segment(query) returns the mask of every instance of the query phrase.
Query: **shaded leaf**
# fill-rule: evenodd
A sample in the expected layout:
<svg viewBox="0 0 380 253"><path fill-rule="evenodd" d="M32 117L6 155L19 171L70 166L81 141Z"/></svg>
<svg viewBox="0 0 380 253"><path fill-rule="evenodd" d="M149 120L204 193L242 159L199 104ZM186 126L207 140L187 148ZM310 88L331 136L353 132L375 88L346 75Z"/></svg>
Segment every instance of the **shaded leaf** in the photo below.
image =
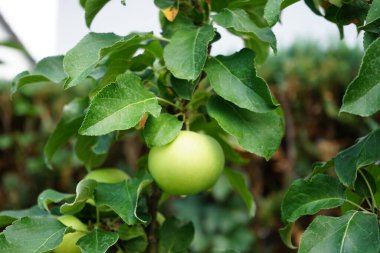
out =
<svg viewBox="0 0 380 253"><path fill-rule="evenodd" d="M197 83L193 81L189 81L182 79L174 78L176 77L172 76L171 77L170 81L174 91L175 91L178 96L182 98L187 100L191 100L196 84Z"/></svg>
<svg viewBox="0 0 380 253"><path fill-rule="evenodd" d="M44 158L46 165L50 168L52 168L51 162L54 155L58 149L68 141L70 137L76 134L84 118L84 111L88 104L89 103L87 97L86 99L76 98L68 104L63 107L63 113L59 122L52 134L50 136L44 148Z"/></svg>
<svg viewBox="0 0 380 253"><path fill-rule="evenodd" d="M317 174L317 175L308 180L299 179L293 182L285 195L281 207L283 221L294 222L301 216L314 214L323 209L328 209L337 207L343 204L346 198L345 189L336 178L323 174Z"/></svg>
<svg viewBox="0 0 380 253"><path fill-rule="evenodd" d="M146 249L148 245L148 239L144 229L142 226L129 226L125 224L124 224L119 227L118 232L120 239L125 241L124 243L125 247L127 250L127 252L145 252Z"/></svg>
<svg viewBox="0 0 380 253"><path fill-rule="evenodd" d="M210 98L207 108L208 112L218 123L225 131L235 137L240 145L246 150L268 159L269 159L278 148L284 133L284 122L282 112L278 109L265 113L256 113L238 107L227 101L215 96Z"/></svg>
<svg viewBox="0 0 380 253"><path fill-rule="evenodd" d="M312 222L303 235L301 241L298 253L311 253L315 252L334 253L378 253L380 249L379 229L376 215L372 214L355 211L351 211L340 217L335 217L319 216Z"/></svg>
<svg viewBox="0 0 380 253"><path fill-rule="evenodd" d="M256 112L266 112L275 109L276 105L273 103L269 88L263 79L256 76L255 64L254 60L255 56L254 52L248 49L242 49L241 51L230 56L218 56L209 60L206 65L205 69L211 85L218 95L240 107Z"/></svg>
<svg viewBox="0 0 380 253"><path fill-rule="evenodd" d="M252 194L248 188L248 186L243 175L229 168L225 168L224 172L226 175L230 183L234 188L240 195L247 207L249 212L249 217L254 217L256 212L256 207Z"/></svg>
<svg viewBox="0 0 380 253"><path fill-rule="evenodd" d="M182 222L173 217L165 220L165 221L161 227L159 232L160 252L170 252L177 253L186 251L190 245L194 237L195 230L193 225L191 222L185 223Z"/></svg>
<svg viewBox="0 0 380 253"><path fill-rule="evenodd" d="M77 244L80 248L82 253L105 253L110 247L116 243L119 237L117 233L104 231L100 229L95 229L88 234L82 237L78 240Z"/></svg>
<svg viewBox="0 0 380 253"><path fill-rule="evenodd" d="M205 64L209 45L213 38L215 33L212 26L207 25L194 29L186 29L177 31L171 38L170 43L164 48L164 59L167 67L174 76L180 79L193 80L197 79L201 72Z"/></svg>
<svg viewBox="0 0 380 253"><path fill-rule="evenodd" d="M144 89L140 79L138 76L131 74L122 74L117 77L116 82L105 87L95 96L91 103L82 125L79 130L80 134L87 135L103 135L116 130L124 130L129 129L137 125L145 113L149 113L156 117L159 115L161 109L154 94Z"/></svg>
<svg viewBox="0 0 380 253"><path fill-rule="evenodd" d="M49 209L48 205L51 203L59 203L65 200L68 200L74 197L76 195L72 194L67 194L56 191L51 189L47 189L40 193L38 197L38 206L42 209L49 211Z"/></svg>
<svg viewBox="0 0 380 253"><path fill-rule="evenodd" d="M77 138L75 145L75 153L79 160L83 163L87 170L91 170L92 169L100 166L105 160L107 156L107 152L100 152L100 154L99 154L95 152L96 148L97 145L103 136L98 137L92 136L83 136L79 135Z"/></svg>
<svg viewBox="0 0 380 253"><path fill-rule="evenodd" d="M378 145L380 142L380 128L374 131L363 137L354 145L342 151L336 156L335 161L336 173L342 183L347 186L353 186L357 176L357 170L365 166L370 165L374 163L379 160L380 156L380 146Z"/></svg>
<svg viewBox="0 0 380 253"><path fill-rule="evenodd" d="M61 206L60 211L61 213L66 214L72 214L76 213L80 211L84 208L86 201L92 198L93 198L95 187L97 186L97 182L95 180L89 179L83 179L77 184L76 191L76 196L75 200L71 203L67 203Z"/></svg>
<svg viewBox="0 0 380 253"><path fill-rule="evenodd" d="M358 75L348 86L343 99L343 104L340 111L358 115L363 117L372 115L380 109L380 72L378 71L378 67L380 64L380 39L378 39L370 45L367 49L363 58L361 67Z"/></svg>

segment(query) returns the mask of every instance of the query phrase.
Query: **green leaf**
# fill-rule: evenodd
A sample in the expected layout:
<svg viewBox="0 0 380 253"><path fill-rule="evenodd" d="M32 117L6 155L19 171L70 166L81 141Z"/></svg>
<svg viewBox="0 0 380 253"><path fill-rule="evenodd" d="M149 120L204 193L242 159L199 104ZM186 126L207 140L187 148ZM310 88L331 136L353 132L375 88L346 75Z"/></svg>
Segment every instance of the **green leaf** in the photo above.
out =
<svg viewBox="0 0 380 253"><path fill-rule="evenodd" d="M108 249L116 243L119 237L117 233L104 231L100 229L95 229L88 234L82 237L78 240L77 244L80 248L82 253L103 253L107 252Z"/></svg>
<svg viewBox="0 0 380 253"><path fill-rule="evenodd" d="M364 30L366 31L378 33L380 32L379 26L380 20L380 1L378 0L373 0L370 8L367 15L366 20L366 24L363 26L359 27L360 30Z"/></svg>
<svg viewBox="0 0 380 253"><path fill-rule="evenodd" d="M98 13L110 0L86 0L85 7L85 18L87 27L90 27L93 20Z"/></svg>
<svg viewBox="0 0 380 253"><path fill-rule="evenodd" d="M143 132L144 139L148 146L149 147L158 146L162 146L169 143L177 137L182 128L183 122L178 120L176 116L166 113L162 113L159 117L155 118L153 117L149 117L146 122Z"/></svg>
<svg viewBox="0 0 380 253"><path fill-rule="evenodd" d="M356 193L360 196L364 197L371 198L371 190L372 192L372 193L376 193L377 189L376 183L374 178L367 170L363 169L361 170L360 170L357 178L354 184L355 193Z"/></svg>
<svg viewBox="0 0 380 253"><path fill-rule="evenodd" d="M83 163L87 170L90 170L94 168L98 167L103 164L107 156L107 153L101 152L101 154L97 154L94 150L96 150L96 146L99 142L103 136L98 137L96 136L83 136L79 135L77 138L75 145L75 153L79 160Z"/></svg>
<svg viewBox="0 0 380 253"><path fill-rule="evenodd" d="M288 223L286 226L280 229L279 228L279 233L282 241L288 248L292 249L296 249L297 247L293 245L292 238L292 233L294 225L294 223Z"/></svg>
<svg viewBox="0 0 380 253"><path fill-rule="evenodd" d="M103 58L113 53L113 54L125 50L130 47L134 47L143 41L152 38L152 33L147 33L143 34L133 33L127 36L123 37L118 36L112 33L106 33L102 34L94 33L89 33L73 48L69 51L67 53L63 61L64 69L69 77L65 83L65 89L76 85L85 79L95 68Z"/></svg>
<svg viewBox="0 0 380 253"><path fill-rule="evenodd" d="M188 248L193 240L195 231L192 222L184 223L173 217L172 218L166 219L164 223L161 227L159 232L160 252L185 252Z"/></svg>
<svg viewBox="0 0 380 253"><path fill-rule="evenodd" d="M93 198L95 187L97 186L97 182L95 180L89 179L82 179L78 184L76 188L76 196L75 200L71 203L66 203L60 207L60 212L63 214L73 214L77 213L83 209L87 200Z"/></svg>
<svg viewBox="0 0 380 253"><path fill-rule="evenodd" d="M308 180L298 179L292 183L284 197L281 208L283 221L294 222L301 216L314 214L323 209L328 209L337 207L343 204L346 198L345 189L336 178L323 174L319 174Z"/></svg>
<svg viewBox="0 0 380 253"><path fill-rule="evenodd" d="M119 236L121 240L125 241L124 243L125 247L127 250L127 252L145 252L146 249L148 245L148 239L144 229L142 226L128 226L127 224L123 224L119 227L118 232Z"/></svg>
<svg viewBox="0 0 380 253"><path fill-rule="evenodd" d="M170 81L173 89L178 96L182 98L187 100L191 100L196 84L197 83L193 81L189 81L182 79L174 78L176 77L172 76L171 77Z"/></svg>
<svg viewBox="0 0 380 253"><path fill-rule="evenodd" d="M79 133L83 135L103 135L116 130L124 130L129 129L138 124L138 123L145 113L149 113L156 117L159 115L161 109L154 94L144 89L140 79L138 76L131 74L122 74L117 77L116 82L105 87L95 96L91 103L82 125L79 130Z"/></svg>
<svg viewBox="0 0 380 253"><path fill-rule="evenodd" d="M42 209L49 211L49 206L47 206L51 203L59 203L65 200L68 200L74 197L76 195L72 194L67 194L56 191L51 189L47 189L40 193L38 197L38 206Z"/></svg>
<svg viewBox="0 0 380 253"><path fill-rule="evenodd" d="M50 168L52 168L51 162L54 155L58 149L68 141L70 137L74 135L78 130L84 118L84 111L88 105L89 102L88 99L76 98L68 104L64 106L63 111L61 118L57 126L53 132L50 136L44 148L44 157L46 165Z"/></svg>
<svg viewBox="0 0 380 253"><path fill-rule="evenodd" d="M232 10L228 9L224 9L223 11L214 16L213 15L213 20L219 25L223 27L228 29L232 29L236 32L247 34L256 37L262 41L268 43L276 53L277 49L277 45L276 38L274 34L271 29L267 27L261 28L257 26L253 20L251 20L248 14L245 10L241 9L236 9Z"/></svg>
<svg viewBox="0 0 380 253"><path fill-rule="evenodd" d="M351 211L340 217L335 217L319 216L312 222L303 235L301 241L298 253L315 253L319 252L330 253L378 253L380 249L379 229L376 215L372 214L355 211Z"/></svg>
<svg viewBox="0 0 380 253"><path fill-rule="evenodd" d="M146 221L139 217L137 211L139 197L141 192L144 188L152 183L152 180L149 175L146 175L142 178L135 178L128 180L124 182L112 184L98 183L97 187L96 187L94 196L95 202L97 206L108 206L122 218L124 222L129 225L133 225L141 223L146 223Z"/></svg>
<svg viewBox="0 0 380 253"><path fill-rule="evenodd" d="M159 8L161 9L165 9L176 5L177 0L154 0L154 4Z"/></svg>
<svg viewBox="0 0 380 253"><path fill-rule="evenodd" d="M33 207L23 210L19 210L15 211L13 210L1 211L0 214L0 228L6 226L10 224L14 221L20 218L28 216L40 216L47 215L47 212L41 209L37 206L33 206Z"/></svg>
<svg viewBox="0 0 380 253"><path fill-rule="evenodd" d="M206 61L209 43L211 42L215 34L214 30L212 26L207 25L194 29L186 29L177 31L172 37L170 43L164 48L164 59L167 67L174 76L180 79L193 80L198 78L204 66Z"/></svg>
<svg viewBox="0 0 380 253"><path fill-rule="evenodd" d="M47 83L53 83L57 84L62 82L67 77L63 69L63 56L54 56L50 57L47 57L38 62L35 67L33 71L30 72L26 71L19 74L15 79L12 84L12 91L13 93L22 87L26 85L49 82Z"/></svg>
<svg viewBox="0 0 380 253"><path fill-rule="evenodd" d="M264 13L264 17L267 21L270 27L274 25L278 22L281 10L281 4L285 1L283 0L268 0L265 6Z"/></svg>
<svg viewBox="0 0 380 253"><path fill-rule="evenodd" d="M276 108L277 107L273 102L269 88L264 80L256 76L255 65L254 60L255 56L254 52L248 49L242 49L241 51L230 56L218 56L209 60L206 65L205 70L210 81L210 84L218 95L240 107L255 112L267 112Z"/></svg>
<svg viewBox="0 0 380 253"><path fill-rule="evenodd" d="M2 233L0 233L0 253L28 253L33 251L29 250L29 251L23 248L10 244L6 239L4 234Z"/></svg>
<svg viewBox="0 0 380 253"><path fill-rule="evenodd" d="M343 104L339 112L345 112L362 116L369 116L377 112L380 108L380 72L378 71L378 67L380 64L380 37L368 47L363 58L362 64L360 68L358 76L351 82L346 91L343 100Z"/></svg>
<svg viewBox="0 0 380 253"><path fill-rule="evenodd" d="M335 161L335 166L337 175L342 183L346 186L353 186L357 176L357 170L365 166L370 165L374 163L379 160L380 154L380 148L378 144L380 141L380 129L378 129L359 139L359 140L356 144L342 151L336 156Z"/></svg>
<svg viewBox="0 0 380 253"><path fill-rule="evenodd" d="M63 236L67 228L67 227L57 220L57 218L52 216L45 216L41 217L24 217L19 220L15 221L12 225L7 227L4 231L5 239L11 244L17 247L23 248L26 252L41 253L49 251L59 246L63 239Z"/></svg>
<svg viewBox="0 0 380 253"><path fill-rule="evenodd" d="M240 145L246 150L268 159L269 159L278 148L284 133L284 121L281 109L280 108L266 113L256 113L240 108L229 102L222 99L222 98L214 96L210 98L207 108L209 115L214 118L225 131L235 137Z"/></svg>
<svg viewBox="0 0 380 253"><path fill-rule="evenodd" d="M255 216L256 210L256 206L252 195L249 189L248 188L247 184L243 175L229 168L225 168L224 172L226 175L230 183L238 193L239 193L247 207L249 211L249 215L251 218Z"/></svg>

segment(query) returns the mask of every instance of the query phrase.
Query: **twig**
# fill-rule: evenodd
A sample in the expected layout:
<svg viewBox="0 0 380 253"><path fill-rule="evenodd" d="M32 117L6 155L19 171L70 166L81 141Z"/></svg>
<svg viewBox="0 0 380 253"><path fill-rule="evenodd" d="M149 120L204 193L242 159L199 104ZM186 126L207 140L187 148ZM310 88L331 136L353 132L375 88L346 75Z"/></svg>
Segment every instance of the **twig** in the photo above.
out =
<svg viewBox="0 0 380 253"><path fill-rule="evenodd" d="M23 52L26 58L31 65L35 65L36 63L36 61L26 49L24 45L16 34L0 12L0 25L4 28L6 33L10 36L10 40L18 43L22 49Z"/></svg>
<svg viewBox="0 0 380 253"><path fill-rule="evenodd" d="M149 211L152 218L151 222L147 228L148 243L149 241L147 253L157 253L159 252L158 235L157 231L158 233L157 219L156 221L157 215L158 205L161 194L161 192L158 187L154 183L152 189L152 194L149 200Z"/></svg>

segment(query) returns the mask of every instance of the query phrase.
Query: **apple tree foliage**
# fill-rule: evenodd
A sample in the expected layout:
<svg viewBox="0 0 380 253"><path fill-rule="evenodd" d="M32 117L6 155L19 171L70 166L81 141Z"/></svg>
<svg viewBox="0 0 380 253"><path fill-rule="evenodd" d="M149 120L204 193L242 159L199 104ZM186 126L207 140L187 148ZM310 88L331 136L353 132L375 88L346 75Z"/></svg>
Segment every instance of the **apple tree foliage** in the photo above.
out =
<svg viewBox="0 0 380 253"><path fill-rule="evenodd" d="M137 32L126 35L90 32L64 55L48 57L37 63L33 70L20 73L13 81L13 93L24 86L44 82L70 89L84 85L88 91L87 97L74 97L63 109L61 118L46 144L44 151L46 165L53 169L52 160L57 150L69 142L74 142L74 152L88 171L101 167L112 145L133 132L139 132L148 148L167 144L173 140L183 128L205 132L218 140L223 148L228 164L244 162L237 151L242 149L269 160L281 143L285 125L282 109L272 94L267 84L256 72L256 65L264 61L270 51L277 52L276 37L271 28L279 21L282 10L298 1L292 0L153 0L159 10L162 32L159 36L150 32ZM88 221L89 231L77 243L82 252L186 252L195 233L192 223L183 223L175 218L165 218L156 209L168 196L157 188L147 170L146 157L141 157L138 172L131 179L118 183L99 183L91 178L79 181L75 193L64 193L49 189L41 193L36 206L26 210L0 212L0 226L5 228L0 234L0 252L26 253L51 252L60 245L65 234L75 231L59 222L58 217L67 213ZM318 215L305 231L298 246L298 252L378 253L380 249L379 215L380 199L380 129L374 129L350 147L341 151L333 160L316 163L312 174L306 178L295 180L287 191L282 203L282 217L285 227L279 232L285 244L295 249L291 239L294 224L301 216L318 214L321 210L345 206L337 217ZM305 4L316 14L336 24L343 37L343 26L353 24L364 33L365 54L357 77L350 83L342 100L341 112L369 118L380 110L380 0L304 0ZM218 31L221 26L244 41L245 47L238 52L227 55L212 55L212 45L222 38ZM242 197L252 218L255 212L254 202L242 175L227 167L224 172L231 184ZM85 12L85 21L88 27L109 0L80 0ZM128 1L122 1L124 8L128 8Z"/></svg>

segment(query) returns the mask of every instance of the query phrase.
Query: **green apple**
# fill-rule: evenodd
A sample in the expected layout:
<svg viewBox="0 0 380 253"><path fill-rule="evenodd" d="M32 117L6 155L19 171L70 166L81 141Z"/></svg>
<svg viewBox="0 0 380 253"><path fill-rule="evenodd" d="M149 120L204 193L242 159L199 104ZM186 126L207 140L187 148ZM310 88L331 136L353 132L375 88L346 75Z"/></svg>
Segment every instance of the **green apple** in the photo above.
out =
<svg viewBox="0 0 380 253"><path fill-rule="evenodd" d="M58 220L66 226L70 227L76 230L75 232L65 234L61 243L54 251L56 253L81 253L81 252L80 248L76 245L77 241L87 233L84 232L88 231L87 226L80 221L79 219L74 216L70 215L63 215L58 218Z"/></svg>
<svg viewBox="0 0 380 253"><path fill-rule="evenodd" d="M216 182L223 170L225 160L223 151L219 143L213 138L207 135L189 131L181 131L175 140L163 146L153 147L150 151L148 159L148 167L151 174L155 181L162 190L173 195L188 195L195 194L208 189Z"/></svg>
<svg viewBox="0 0 380 253"><path fill-rule="evenodd" d="M100 183L117 183L130 179L129 175L123 171L119 169L114 168L111 168L107 169L102 169L94 170L88 173L85 177L85 179L92 179Z"/></svg>

